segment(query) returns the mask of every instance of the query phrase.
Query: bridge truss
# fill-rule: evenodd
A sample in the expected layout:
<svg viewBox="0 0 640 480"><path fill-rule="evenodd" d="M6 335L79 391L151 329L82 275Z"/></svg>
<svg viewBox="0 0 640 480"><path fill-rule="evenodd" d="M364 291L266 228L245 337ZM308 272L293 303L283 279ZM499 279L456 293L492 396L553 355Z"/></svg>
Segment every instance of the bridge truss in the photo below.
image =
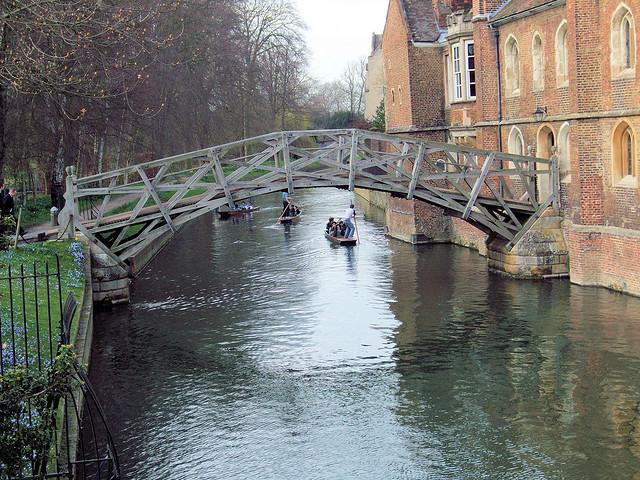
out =
<svg viewBox="0 0 640 480"><path fill-rule="evenodd" d="M558 206L558 177L556 161L481 150L459 146L352 129L346 130L299 131L274 133L135 165L100 174L77 179L73 167L67 168L66 207L61 214L71 235L77 231L85 235L124 269L128 268L127 261L160 236L172 235L191 220L226 204L233 207L236 203L249 198L278 191L320 187L362 188L388 192L395 196L425 201L469 222L487 233L504 238L513 246L545 209ZM114 203L121 203L119 208L113 209Z"/></svg>

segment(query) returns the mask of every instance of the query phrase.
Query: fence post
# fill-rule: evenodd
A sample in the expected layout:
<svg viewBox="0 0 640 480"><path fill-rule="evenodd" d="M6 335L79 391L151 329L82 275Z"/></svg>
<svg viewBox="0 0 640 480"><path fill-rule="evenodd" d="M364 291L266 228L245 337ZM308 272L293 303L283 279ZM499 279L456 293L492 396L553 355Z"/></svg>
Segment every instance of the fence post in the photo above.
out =
<svg viewBox="0 0 640 480"><path fill-rule="evenodd" d="M68 215L68 221L66 226L67 232L67 238L72 239L75 237L75 217L77 212L75 195L76 181L76 175L75 177L76 170L74 166L68 166L66 169L66 189L64 197L65 199L65 209Z"/></svg>

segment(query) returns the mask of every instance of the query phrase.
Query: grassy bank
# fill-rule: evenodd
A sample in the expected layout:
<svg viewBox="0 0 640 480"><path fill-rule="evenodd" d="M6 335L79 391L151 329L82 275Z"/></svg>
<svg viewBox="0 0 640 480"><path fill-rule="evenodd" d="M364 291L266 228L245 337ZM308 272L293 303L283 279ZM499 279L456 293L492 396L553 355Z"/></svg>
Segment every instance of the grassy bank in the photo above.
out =
<svg viewBox="0 0 640 480"><path fill-rule="evenodd" d="M51 198L50 195L38 195L35 199L31 198L27 200L19 200L16 204L15 211L16 219L18 215L19 209L22 208L21 225L25 227L25 228L30 226L44 224L50 221Z"/></svg>
<svg viewBox="0 0 640 480"><path fill-rule="evenodd" d="M61 308L68 294L72 293L78 302L82 300L85 278L83 245L78 242L65 241L34 244L12 250L0 252L0 321L2 340L2 358L5 365L10 365L15 360L21 362L27 361L31 364L37 363L38 351L44 364L50 360L52 344L54 349L59 337L59 326ZM56 254L60 263L60 285L56 276ZM71 331L73 340L78 322L74 320ZM48 263L49 283L47 287L47 265ZM9 267L11 267L11 280L9 280ZM34 280L34 267L37 280Z"/></svg>

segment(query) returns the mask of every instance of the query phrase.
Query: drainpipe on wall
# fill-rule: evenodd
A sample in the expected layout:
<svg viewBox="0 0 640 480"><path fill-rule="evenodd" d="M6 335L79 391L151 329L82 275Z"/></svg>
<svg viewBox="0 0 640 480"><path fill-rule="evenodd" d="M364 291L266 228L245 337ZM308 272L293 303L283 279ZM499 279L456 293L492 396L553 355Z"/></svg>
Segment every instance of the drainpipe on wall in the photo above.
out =
<svg viewBox="0 0 640 480"><path fill-rule="evenodd" d="M497 99L498 115L497 138L498 151L502 152L503 150L501 131L503 117L502 112L501 73L500 50L500 35L498 27L490 24L490 27L493 32L495 40L496 58L497 80Z"/></svg>
<svg viewBox="0 0 640 480"><path fill-rule="evenodd" d="M490 25L494 35L495 41L496 58L497 80L498 125L497 126L497 148L499 152L503 151L502 137L501 132L502 128L501 127L503 118L502 117L501 69L500 54L500 36L498 26ZM504 195L504 180L502 177L499 186L499 191L500 195ZM504 163L502 159L500 159L500 170L504 169Z"/></svg>

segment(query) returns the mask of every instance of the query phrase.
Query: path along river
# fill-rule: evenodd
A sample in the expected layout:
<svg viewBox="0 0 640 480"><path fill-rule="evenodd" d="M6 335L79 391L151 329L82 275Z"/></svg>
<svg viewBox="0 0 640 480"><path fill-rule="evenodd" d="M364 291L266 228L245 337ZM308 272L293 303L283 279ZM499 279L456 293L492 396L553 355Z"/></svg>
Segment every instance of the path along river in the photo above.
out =
<svg viewBox="0 0 640 480"><path fill-rule="evenodd" d="M202 479L325 479L640 479L640 299L595 288L578 287L563 280L533 282L509 280L487 272L485 259L469 249L446 245L416 247L386 238L374 212L358 222L362 243L353 248L331 246L321 234L328 215L344 212L351 196L347 191L327 190L302 191L295 197L304 210L303 222L288 229L273 223L279 214L277 195L255 199L263 210L241 221L221 221L207 215L187 227L137 279L131 305L98 314L91 376L104 404L116 439L126 480Z"/></svg>

